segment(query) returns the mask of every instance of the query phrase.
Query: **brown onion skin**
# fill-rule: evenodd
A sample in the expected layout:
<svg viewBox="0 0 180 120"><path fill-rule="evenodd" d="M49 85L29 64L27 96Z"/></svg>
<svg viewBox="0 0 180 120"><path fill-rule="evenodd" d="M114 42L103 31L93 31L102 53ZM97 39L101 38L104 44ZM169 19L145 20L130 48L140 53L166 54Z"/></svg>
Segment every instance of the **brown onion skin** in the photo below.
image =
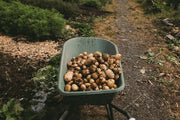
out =
<svg viewBox="0 0 180 120"><path fill-rule="evenodd" d="M101 90L106 90L115 89L118 87L117 84L116 85L118 79L120 78L121 70L120 64L121 54L112 55L108 54L105 54L98 51L97 51L93 53L90 53L84 52L75 57L73 57L67 64L68 71L66 72L64 76L65 84L64 90L67 92L76 91L82 91Z"/></svg>

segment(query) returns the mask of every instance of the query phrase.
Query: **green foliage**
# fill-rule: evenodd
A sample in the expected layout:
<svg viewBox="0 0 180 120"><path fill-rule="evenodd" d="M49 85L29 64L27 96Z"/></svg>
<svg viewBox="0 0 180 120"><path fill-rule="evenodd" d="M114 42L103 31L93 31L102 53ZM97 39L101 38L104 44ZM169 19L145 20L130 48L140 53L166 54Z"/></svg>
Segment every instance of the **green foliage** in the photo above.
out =
<svg viewBox="0 0 180 120"><path fill-rule="evenodd" d="M146 12L150 13L149 12L151 13L152 11L153 13L160 12L164 12L169 11L170 13L171 9L177 9L180 3L180 1L178 0L135 0L140 3L145 7L143 8L147 11Z"/></svg>
<svg viewBox="0 0 180 120"><path fill-rule="evenodd" d="M178 27L180 24L180 0L135 0L139 3L142 4L143 7L146 13L149 14L150 12L150 14L154 13L152 14L161 13L157 15L159 16L157 17L162 18L167 18L167 17L174 21L174 24L175 22Z"/></svg>
<svg viewBox="0 0 180 120"><path fill-rule="evenodd" d="M57 86L57 79L58 75L59 67L60 62L61 54L58 54L56 55L50 59L47 66L38 70L34 77L32 79L37 86L38 89L44 89L48 91L53 92Z"/></svg>
<svg viewBox="0 0 180 120"><path fill-rule="evenodd" d="M60 12L60 13L64 15L65 18L73 18L79 15L80 15L81 11L78 6L76 2L77 1L79 0L63 0L65 1L61 0L20 0L22 3L35 6L45 9L55 9Z"/></svg>
<svg viewBox="0 0 180 120"><path fill-rule="evenodd" d="M164 55L164 56L167 60L176 64L177 65L179 65L180 63L179 61L175 56L171 55Z"/></svg>
<svg viewBox="0 0 180 120"><path fill-rule="evenodd" d="M169 50L173 50L174 48L174 44L168 44L168 48Z"/></svg>
<svg viewBox="0 0 180 120"><path fill-rule="evenodd" d="M75 32L80 36L88 37L93 36L94 36L94 34L91 26L87 23L83 22L84 23L74 22L69 23L72 25L70 26L76 29L79 29Z"/></svg>
<svg viewBox="0 0 180 120"><path fill-rule="evenodd" d="M99 9L101 8L107 4L112 2L112 0L81 0L83 1L83 5L90 7L93 7Z"/></svg>
<svg viewBox="0 0 180 120"><path fill-rule="evenodd" d="M56 55L49 60L48 63L50 65L54 66L59 67L60 64L61 54L58 54Z"/></svg>
<svg viewBox="0 0 180 120"><path fill-rule="evenodd" d="M35 7L24 5L19 2L17 2L13 1L9 3L2 1L0 1L0 26L1 26L0 30L5 33L10 34L21 34L29 36L32 38L37 39L41 39L56 38L60 36L64 28L65 24L64 20L61 15L54 10L53 11L45 10Z"/></svg>
<svg viewBox="0 0 180 120"><path fill-rule="evenodd" d="M176 39L168 39L167 42L168 44L172 44L176 46L180 47L180 40Z"/></svg>
<svg viewBox="0 0 180 120"><path fill-rule="evenodd" d="M56 111L61 111L62 113L63 108L60 107L63 105L59 106L59 103L53 99L51 98L58 93L53 92L57 89L55 89L57 86L57 79L59 67L60 60L61 54L57 54L56 56L52 57L49 61L47 66L38 70L38 71L33 79L37 85L38 85L36 89L41 89L41 90L45 88L46 92L50 92L52 93L47 95L51 95L51 96L47 103L48 107L45 107L42 111L38 112L33 112L30 106L30 101L29 101L25 104L29 103L25 108L21 107L21 103L14 99L10 99L7 103L6 105L5 103L0 111L0 120L54 120L58 118L59 112ZM49 110L53 110L54 111L49 111ZM56 94L51 94L54 93Z"/></svg>
<svg viewBox="0 0 180 120"><path fill-rule="evenodd" d="M177 9L180 4L180 1L178 0L165 0L168 6L170 6L174 8L175 9Z"/></svg>
<svg viewBox="0 0 180 120"><path fill-rule="evenodd" d="M5 103L0 111L0 119L3 120L23 120L21 116L21 115L24 110L21 106L21 105L18 101L14 99L10 99L7 103L6 105Z"/></svg>
<svg viewBox="0 0 180 120"><path fill-rule="evenodd" d="M78 3L82 1L83 0L62 0L66 2L75 3L75 2Z"/></svg>
<svg viewBox="0 0 180 120"><path fill-rule="evenodd" d="M54 67L50 65L49 65L45 67L38 70L38 72L34 75L36 76L32 78L38 89L44 89L50 91L54 92L52 91L56 88L57 84L58 69L59 71L58 67Z"/></svg>
<svg viewBox="0 0 180 120"><path fill-rule="evenodd" d="M89 7L100 8L101 6L101 2L98 0L87 0L84 4L84 5Z"/></svg>

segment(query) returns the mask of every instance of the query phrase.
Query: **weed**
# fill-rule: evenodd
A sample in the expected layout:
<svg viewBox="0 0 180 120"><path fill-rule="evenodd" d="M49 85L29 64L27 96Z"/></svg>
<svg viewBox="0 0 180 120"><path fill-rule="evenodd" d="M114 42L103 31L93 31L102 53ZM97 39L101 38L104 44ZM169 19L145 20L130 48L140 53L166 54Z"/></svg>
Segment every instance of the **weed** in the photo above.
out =
<svg viewBox="0 0 180 120"><path fill-rule="evenodd" d="M21 106L21 104L16 100L12 98L13 99L10 99L7 103L6 105L5 103L0 111L0 119L3 120L23 120L21 116L21 115L24 110Z"/></svg>
<svg viewBox="0 0 180 120"><path fill-rule="evenodd" d="M149 63L158 64L162 66L163 66L164 61L160 60L158 57L161 53L162 49L160 47L159 51L160 52L156 54L151 51L151 49L147 50L146 54L145 52L146 55L142 56L140 56L140 58L146 60L147 58L148 62Z"/></svg>
<svg viewBox="0 0 180 120"><path fill-rule="evenodd" d="M55 92L55 88L57 87L57 80L59 67L61 54L58 54L56 55L49 60L51 61L49 61L47 66L38 70L34 77L32 79L36 85L37 87L37 89L41 89L42 91L42 89L51 93Z"/></svg>
<svg viewBox="0 0 180 120"><path fill-rule="evenodd" d="M101 6L102 6L100 1L98 0L87 0L84 4L85 6L97 8L101 8Z"/></svg>
<svg viewBox="0 0 180 120"><path fill-rule="evenodd" d="M179 21L180 19L180 6L179 8L180 1L178 0L136 0L138 3L142 4L143 7L147 15L148 14L157 14L158 12L158 17L161 18L167 18L167 17L172 19L177 25L180 25Z"/></svg>
<svg viewBox="0 0 180 120"><path fill-rule="evenodd" d="M91 15L88 22L90 23L94 23L95 19L95 15Z"/></svg>
<svg viewBox="0 0 180 120"><path fill-rule="evenodd" d="M47 90L51 92L54 92L52 91L56 88L57 84L58 68L54 67L50 65L49 65L45 67L38 70L38 71L32 79L36 85L38 89L43 89L44 91L44 88L47 92Z"/></svg>
<svg viewBox="0 0 180 120"><path fill-rule="evenodd" d="M61 54L58 54L56 55L49 60L48 63L50 65L57 67L59 67L61 56Z"/></svg>
<svg viewBox="0 0 180 120"><path fill-rule="evenodd" d="M180 40L176 39L168 39L167 42L169 44L174 44L172 45L176 46L180 47Z"/></svg>
<svg viewBox="0 0 180 120"><path fill-rule="evenodd" d="M176 64L177 65L179 65L180 63L179 61L175 56L171 55L164 55L164 56L167 60Z"/></svg>
<svg viewBox="0 0 180 120"><path fill-rule="evenodd" d="M158 64L162 66L163 66L164 61L161 60L155 57L151 58L148 60L148 63Z"/></svg>
<svg viewBox="0 0 180 120"><path fill-rule="evenodd" d="M171 80L167 81L169 80L160 79L155 81L158 81L156 82L163 83L167 83L168 84L172 82L174 80Z"/></svg>
<svg viewBox="0 0 180 120"><path fill-rule="evenodd" d="M168 49L170 50L174 50L174 44L168 44Z"/></svg>
<svg viewBox="0 0 180 120"><path fill-rule="evenodd" d="M94 33L92 28L88 23L82 22L84 23L74 22L70 22L71 26L72 27L76 29L77 29L76 34L79 34L77 35L87 37L94 36Z"/></svg>
<svg viewBox="0 0 180 120"><path fill-rule="evenodd" d="M10 76L8 72L6 70L5 72L6 76L6 80L7 82L11 82L12 83L11 77Z"/></svg>

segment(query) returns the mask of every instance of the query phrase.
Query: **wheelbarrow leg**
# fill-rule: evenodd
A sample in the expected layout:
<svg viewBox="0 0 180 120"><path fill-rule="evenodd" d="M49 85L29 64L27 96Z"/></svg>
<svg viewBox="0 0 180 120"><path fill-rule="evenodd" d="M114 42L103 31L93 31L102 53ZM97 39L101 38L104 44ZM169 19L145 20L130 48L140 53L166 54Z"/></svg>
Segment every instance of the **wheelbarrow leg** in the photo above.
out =
<svg viewBox="0 0 180 120"><path fill-rule="evenodd" d="M69 112L70 105L69 107L68 105L68 107L60 117L58 120L65 120L66 119Z"/></svg>
<svg viewBox="0 0 180 120"><path fill-rule="evenodd" d="M110 104L111 108L117 109L116 110L124 115L130 120L135 120L135 118L132 118L130 114L127 112L114 105L111 103Z"/></svg>
<svg viewBox="0 0 180 120"><path fill-rule="evenodd" d="M105 104L106 108L109 120L114 120L113 115L112 106L111 108L110 104L106 104L106 106Z"/></svg>

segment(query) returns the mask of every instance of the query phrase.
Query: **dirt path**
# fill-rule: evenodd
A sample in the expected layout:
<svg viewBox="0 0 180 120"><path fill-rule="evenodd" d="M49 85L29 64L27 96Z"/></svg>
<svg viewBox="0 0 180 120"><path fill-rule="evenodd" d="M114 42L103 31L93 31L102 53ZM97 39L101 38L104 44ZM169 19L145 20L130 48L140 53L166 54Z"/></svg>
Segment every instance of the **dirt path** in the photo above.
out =
<svg viewBox="0 0 180 120"><path fill-rule="evenodd" d="M167 105L164 100L162 93L156 85L156 84L149 80L149 76L154 76L156 73L151 65L146 63L147 62L138 58L148 50L148 46L152 46L153 39L157 39L156 37L151 35L151 34L155 29L151 23L151 19L143 18L143 13L140 11L134 11L133 7L135 7L134 5L125 0L117 0L116 9L115 11L116 15L108 17L100 21L101 22L94 27L98 28L96 31L98 37L102 37L106 39L112 38L110 40L116 43L118 47L120 52L123 56L123 68L125 79L126 86L123 92L118 93L113 101L114 104L123 109L129 112L134 117L138 120L166 120L171 119L167 116L169 115ZM80 106L80 112L75 111L72 116L79 116L76 118L82 120L86 119L91 120L103 120L107 119L107 115L105 111L105 106ZM126 120L126 118L121 114L115 111L114 112L114 120ZM145 73L143 75L140 71L145 69ZM114 32L110 31L113 28ZM71 117L68 119L70 120L73 118ZM138 13L140 15L134 15ZM101 26L105 25L105 27Z"/></svg>
<svg viewBox="0 0 180 120"><path fill-rule="evenodd" d="M151 44L152 38L147 32L148 31L150 32L152 28L149 28L149 30L145 29L146 28L139 29L139 24L136 22L132 23L132 14L131 9L128 9L131 7L126 0L118 0L118 6L117 13L118 17L116 23L117 21L117 26L120 32L120 34L116 36L116 41L115 41L118 46L120 53L122 53L124 57L123 58L124 62L123 65L125 77L126 85L123 96L117 96L114 101L115 104L128 111L138 120L164 120L168 118L167 116L168 114L166 106L161 106L165 104L161 100L163 99L161 93L155 85L151 84L151 82L148 82L148 76L153 76L153 68L144 61L139 58L142 55L148 50L148 45L146 44ZM146 74L143 74L139 71L144 68L146 70ZM141 25L145 26L150 23L145 22L141 21ZM118 119L123 119L117 114L116 114Z"/></svg>

